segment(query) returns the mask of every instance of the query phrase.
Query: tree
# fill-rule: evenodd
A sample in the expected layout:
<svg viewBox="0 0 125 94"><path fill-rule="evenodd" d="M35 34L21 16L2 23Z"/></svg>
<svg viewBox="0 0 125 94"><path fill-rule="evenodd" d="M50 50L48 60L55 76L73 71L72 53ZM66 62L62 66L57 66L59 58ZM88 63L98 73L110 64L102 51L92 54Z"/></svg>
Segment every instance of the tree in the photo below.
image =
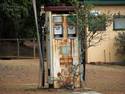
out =
<svg viewBox="0 0 125 94"><path fill-rule="evenodd" d="M125 32L121 32L117 34L119 35L115 37L116 43L115 41L115 45L117 46L117 53L123 57L123 61L125 61Z"/></svg>
<svg viewBox="0 0 125 94"><path fill-rule="evenodd" d="M115 38L115 43L114 43L116 46L116 53L120 58L120 63L121 65L125 65L124 63L125 59L125 32L121 31L122 32L119 32L117 36Z"/></svg>
<svg viewBox="0 0 125 94"><path fill-rule="evenodd" d="M1 29L0 36L1 34L0 38L15 38L19 37L17 38L24 37L33 37L34 32L33 34L34 23L33 21L34 21L33 17L32 4L31 0L17 0L19 1L15 0L1 0L0 3L0 13L3 15L0 15L0 31Z"/></svg>
<svg viewBox="0 0 125 94"><path fill-rule="evenodd" d="M85 65L88 61L87 62L88 58L88 54L87 56L88 52L87 54L88 48L89 48L93 46L97 46L101 41L105 39L105 33L102 31L106 30L106 27L110 25L112 20L112 18L110 14L109 15L103 14L105 13L100 14L99 12L95 11L93 13L92 8L93 10L94 6L89 4L85 2L81 2L78 0L72 0L72 3L75 9L74 14L76 14L77 19L76 20L77 26L79 34L77 35L79 35L79 39L81 47L81 54L80 59L81 57L81 62L83 65L83 80L85 80Z"/></svg>

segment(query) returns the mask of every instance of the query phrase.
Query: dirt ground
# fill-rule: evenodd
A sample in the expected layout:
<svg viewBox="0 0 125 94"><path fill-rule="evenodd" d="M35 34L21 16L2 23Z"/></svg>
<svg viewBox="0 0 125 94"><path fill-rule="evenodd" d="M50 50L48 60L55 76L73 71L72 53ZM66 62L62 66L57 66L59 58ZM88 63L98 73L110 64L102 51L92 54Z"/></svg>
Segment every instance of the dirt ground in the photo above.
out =
<svg viewBox="0 0 125 94"><path fill-rule="evenodd" d="M27 59L23 60L0 60L0 94L71 94L72 91L57 89L38 89L39 77L39 60L37 59ZM85 88L88 89L94 90L102 93L103 94L125 94L125 66L111 65L93 65L87 64L86 69L86 75Z"/></svg>

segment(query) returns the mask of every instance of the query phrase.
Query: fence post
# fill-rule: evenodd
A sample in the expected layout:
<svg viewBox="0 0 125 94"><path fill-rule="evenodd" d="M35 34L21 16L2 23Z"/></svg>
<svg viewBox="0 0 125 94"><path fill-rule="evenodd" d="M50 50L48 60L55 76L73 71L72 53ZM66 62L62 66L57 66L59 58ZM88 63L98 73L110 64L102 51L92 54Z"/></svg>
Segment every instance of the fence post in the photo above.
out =
<svg viewBox="0 0 125 94"><path fill-rule="evenodd" d="M109 61L111 64L111 53L109 51Z"/></svg>
<svg viewBox="0 0 125 94"><path fill-rule="evenodd" d="M20 55L20 50L19 39L17 37L17 55L18 59Z"/></svg>
<svg viewBox="0 0 125 94"><path fill-rule="evenodd" d="M106 50L104 48L104 63L106 63Z"/></svg>
<svg viewBox="0 0 125 94"><path fill-rule="evenodd" d="M36 57L36 47L35 38L33 38L33 54L34 60Z"/></svg>

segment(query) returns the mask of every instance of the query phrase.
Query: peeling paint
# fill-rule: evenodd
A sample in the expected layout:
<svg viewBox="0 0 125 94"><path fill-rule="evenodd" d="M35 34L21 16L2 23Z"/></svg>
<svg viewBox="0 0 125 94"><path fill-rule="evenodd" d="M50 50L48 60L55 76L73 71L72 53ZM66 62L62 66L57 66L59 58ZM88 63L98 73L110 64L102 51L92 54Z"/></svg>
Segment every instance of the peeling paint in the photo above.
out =
<svg viewBox="0 0 125 94"><path fill-rule="evenodd" d="M80 75L76 76L78 77L76 78L74 80L72 71L73 65L78 65L79 63L79 53L78 38L77 36L70 38L72 37L68 37L68 27L67 16L68 16L67 14L61 15L62 19L62 23L57 23L58 24L62 24L63 31L62 31L64 36L59 35L56 37L54 37L54 29L53 30L54 25L57 25L53 21L53 17L57 16L61 16L58 14L59 15L54 14L56 15L51 15L52 24L50 24L52 28L51 30L52 30L50 34L53 34L49 36L53 36L53 37L50 38L50 42L52 42L50 46L50 50L52 54L53 59L50 60L53 60L47 63L51 63L50 67L52 72L50 73L53 73L54 74L53 77L52 76L52 74L51 75L52 78L54 78L54 88L59 88L64 86L67 85L75 84L75 87L80 87ZM80 71L79 71L80 69L79 68L76 70L78 73L78 75Z"/></svg>

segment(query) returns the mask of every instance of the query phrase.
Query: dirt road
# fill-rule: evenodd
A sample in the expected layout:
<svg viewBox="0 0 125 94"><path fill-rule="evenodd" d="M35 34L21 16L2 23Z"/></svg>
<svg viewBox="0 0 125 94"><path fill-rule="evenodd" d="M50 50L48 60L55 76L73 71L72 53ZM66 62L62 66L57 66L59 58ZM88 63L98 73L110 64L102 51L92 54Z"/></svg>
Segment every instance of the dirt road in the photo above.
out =
<svg viewBox="0 0 125 94"><path fill-rule="evenodd" d="M28 59L24 60L0 60L0 94L70 94L71 91L57 90L50 90L44 89L46 90L37 89L39 81L39 60L35 59L26 60ZM105 65L91 65L87 64L86 71L86 79L85 86L86 88L101 92L101 93L106 94L125 94L125 66L120 66L112 65L114 66L109 65L103 66Z"/></svg>
<svg viewBox="0 0 125 94"><path fill-rule="evenodd" d="M93 89L97 91L103 92L107 94L125 94L125 66L109 65L103 66L105 65L87 65L87 72L86 77L87 75L86 80L86 86Z"/></svg>

